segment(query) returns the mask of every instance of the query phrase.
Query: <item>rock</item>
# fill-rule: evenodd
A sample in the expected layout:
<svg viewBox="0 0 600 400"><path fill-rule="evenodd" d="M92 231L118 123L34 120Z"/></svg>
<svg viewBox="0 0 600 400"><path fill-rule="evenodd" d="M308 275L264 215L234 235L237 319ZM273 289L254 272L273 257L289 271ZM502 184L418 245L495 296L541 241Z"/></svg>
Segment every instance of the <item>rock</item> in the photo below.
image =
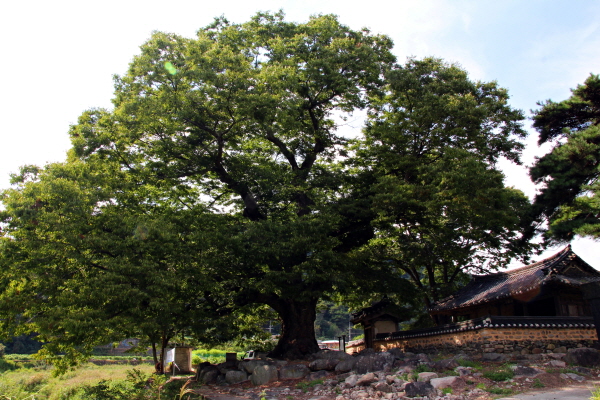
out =
<svg viewBox="0 0 600 400"><path fill-rule="evenodd" d="M372 383L376 382L378 380L374 373L368 373L359 378L356 384L358 386L368 386Z"/></svg>
<svg viewBox="0 0 600 400"><path fill-rule="evenodd" d="M267 362L262 360L251 360L247 361L244 361L240 363L238 367L241 369L245 370L247 373L252 374L254 370L257 366L263 365L267 365Z"/></svg>
<svg viewBox="0 0 600 400"><path fill-rule="evenodd" d="M459 366L458 362L454 359L451 358L449 359L442 360L435 362L432 363L432 367L437 371L451 370Z"/></svg>
<svg viewBox="0 0 600 400"><path fill-rule="evenodd" d="M358 375L353 374L346 378L344 382L346 386L351 388L356 386L359 378Z"/></svg>
<svg viewBox="0 0 600 400"><path fill-rule="evenodd" d="M535 368L524 366L513 366L512 369L515 375L518 376L534 377L544 372L544 371Z"/></svg>
<svg viewBox="0 0 600 400"><path fill-rule="evenodd" d="M343 360L348 359L353 357L353 356L349 354L342 351L324 351L322 350L314 354L310 357L313 359L324 359Z"/></svg>
<svg viewBox="0 0 600 400"><path fill-rule="evenodd" d="M419 364L419 363L416 359L414 360L395 360L393 364L394 369L395 368L403 368L408 367L412 369L416 368Z"/></svg>
<svg viewBox="0 0 600 400"><path fill-rule="evenodd" d="M551 360L548 365L554 368L564 368L566 367L566 363L564 361L556 360Z"/></svg>
<svg viewBox="0 0 600 400"><path fill-rule="evenodd" d="M559 374L562 379L571 379L580 382L584 381L585 379L584 377L573 373L567 373L563 374Z"/></svg>
<svg viewBox="0 0 600 400"><path fill-rule="evenodd" d="M565 359L566 363L574 364L586 367L591 367L600 366L600 353L598 350L590 348L579 348L568 350Z"/></svg>
<svg viewBox="0 0 600 400"><path fill-rule="evenodd" d="M198 381L202 382L206 384L212 384L216 382L217 378L220 373L217 367L209 364L210 365L205 366L198 370L197 377Z"/></svg>
<svg viewBox="0 0 600 400"><path fill-rule="evenodd" d="M307 380L311 381L324 378L328 375L329 375L329 372L324 370L320 370L309 374L306 378Z"/></svg>
<svg viewBox="0 0 600 400"><path fill-rule="evenodd" d="M303 378L310 373L310 369L306 365L302 364L294 364L288 365L283 366L280 370L280 379L294 379Z"/></svg>
<svg viewBox="0 0 600 400"><path fill-rule="evenodd" d="M357 363L358 359L357 357L351 357L351 358L340 361L335 367L335 371L338 373L343 373L351 371Z"/></svg>
<svg viewBox="0 0 600 400"><path fill-rule="evenodd" d="M576 367L571 368L579 373L587 375L591 375L592 371L588 368L578 366L574 366Z"/></svg>
<svg viewBox="0 0 600 400"><path fill-rule="evenodd" d="M360 356L354 368L358 374L364 374L368 372L381 371L390 371L394 362L394 356L389 353L385 352L383 353L376 353L368 354L364 356Z"/></svg>
<svg viewBox="0 0 600 400"><path fill-rule="evenodd" d="M426 382L412 382L405 385L405 390L406 396L411 397L415 397L420 396L418 397L430 396L432 397L436 395L436 389L430 384Z"/></svg>
<svg viewBox="0 0 600 400"><path fill-rule="evenodd" d="M423 373L419 373L418 376L417 381L422 382L429 382L431 379L438 378L438 374L434 372L421 372Z"/></svg>
<svg viewBox="0 0 600 400"><path fill-rule="evenodd" d="M505 361L506 357L504 354L494 353L484 353L482 356L482 360L484 361L488 361L499 362Z"/></svg>
<svg viewBox="0 0 600 400"><path fill-rule="evenodd" d="M245 371L235 370L229 370L225 375L225 379L226 383L231 384L233 384L245 381L248 379L248 375Z"/></svg>
<svg viewBox="0 0 600 400"><path fill-rule="evenodd" d="M397 348L392 348L387 351L387 352L393 355L395 358L400 359L404 358L405 356L405 354L401 349Z"/></svg>
<svg viewBox="0 0 600 400"><path fill-rule="evenodd" d="M566 353L559 353L553 352L555 353L550 353L546 354L547 357L556 360L563 360L566 355Z"/></svg>
<svg viewBox="0 0 600 400"><path fill-rule="evenodd" d="M567 348L564 346L560 346L562 347L558 347L553 350L554 353L565 353L566 355L567 351Z"/></svg>
<svg viewBox="0 0 600 400"><path fill-rule="evenodd" d="M430 380L430 384L436 389L441 389L456 386L462 380L458 377L454 376L447 376L449 377L435 378Z"/></svg>
<svg viewBox="0 0 600 400"><path fill-rule="evenodd" d="M377 382L371 385L377 391L388 393L392 392L392 387L386 383L384 382Z"/></svg>
<svg viewBox="0 0 600 400"><path fill-rule="evenodd" d="M419 353L418 355L417 353L417 359L421 362L426 363L424 362L429 362L431 361L428 355L423 353Z"/></svg>
<svg viewBox="0 0 600 400"><path fill-rule="evenodd" d="M276 366L266 365L257 365L254 369L250 378L252 383L257 386L266 384L278 380L278 372Z"/></svg>
<svg viewBox="0 0 600 400"><path fill-rule="evenodd" d="M472 369L468 367L464 367L460 366L453 370L459 374L459 376L466 376L471 374L472 373Z"/></svg>
<svg viewBox="0 0 600 400"><path fill-rule="evenodd" d="M313 371L317 371L324 370L331 371L335 370L336 366L339 362L339 360L333 359L318 359L311 362L310 363L308 367Z"/></svg>

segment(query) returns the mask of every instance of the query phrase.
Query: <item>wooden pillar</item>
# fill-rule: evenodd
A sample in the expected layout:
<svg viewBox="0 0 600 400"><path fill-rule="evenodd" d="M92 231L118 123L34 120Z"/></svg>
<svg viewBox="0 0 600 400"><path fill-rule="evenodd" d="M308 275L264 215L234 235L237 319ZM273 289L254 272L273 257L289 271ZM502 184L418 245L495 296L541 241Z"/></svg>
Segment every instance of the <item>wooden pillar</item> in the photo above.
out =
<svg viewBox="0 0 600 400"><path fill-rule="evenodd" d="M600 340L600 282L591 282L581 286L582 291L584 300L589 302L592 313L597 334L598 340Z"/></svg>

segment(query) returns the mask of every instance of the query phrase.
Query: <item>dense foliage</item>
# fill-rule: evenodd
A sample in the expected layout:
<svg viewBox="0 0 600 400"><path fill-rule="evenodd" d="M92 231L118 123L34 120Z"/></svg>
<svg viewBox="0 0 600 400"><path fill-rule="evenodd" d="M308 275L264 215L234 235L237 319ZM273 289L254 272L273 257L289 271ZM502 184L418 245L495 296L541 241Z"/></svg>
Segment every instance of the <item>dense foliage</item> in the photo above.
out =
<svg viewBox="0 0 600 400"><path fill-rule="evenodd" d="M554 143L553 149L546 155L538 159L530 171L532 181L544 185L534 201L534 219L538 224L538 229L545 229L542 224L547 221L549 225L546 232L546 240L563 242L572 240L575 235L588 236L595 238L600 237L600 207L598 200L600 168L600 76L591 74L582 85L577 87L569 99L557 103L550 100L539 104L543 107L535 112L534 126L540 134L539 143Z"/></svg>
<svg viewBox="0 0 600 400"><path fill-rule="evenodd" d="M355 306L386 293L406 305L407 313L415 313L453 288L468 270L487 271L528 248L515 245L521 234L517 222L527 203L522 193L506 187L495 163L501 155L516 162L522 147L521 113L507 106L508 93L494 83L472 82L462 69L433 58L396 65L388 37L348 28L329 15L314 17L304 24L286 22L281 14L258 14L245 24L231 24L221 17L192 39L158 32L145 43L125 74L115 78L114 110L86 110L70 131L73 146L67 163L23 168L3 197L1 254L0 322L6 335L36 332L45 344L40 354L65 368L86 357L95 345L134 336L153 346L157 362L168 341L193 339L209 343L254 335L261 322L277 313L282 333L272 355L295 358L317 351L315 324L318 301L346 301ZM338 122L364 107L370 113L363 137L349 139L340 132Z"/></svg>

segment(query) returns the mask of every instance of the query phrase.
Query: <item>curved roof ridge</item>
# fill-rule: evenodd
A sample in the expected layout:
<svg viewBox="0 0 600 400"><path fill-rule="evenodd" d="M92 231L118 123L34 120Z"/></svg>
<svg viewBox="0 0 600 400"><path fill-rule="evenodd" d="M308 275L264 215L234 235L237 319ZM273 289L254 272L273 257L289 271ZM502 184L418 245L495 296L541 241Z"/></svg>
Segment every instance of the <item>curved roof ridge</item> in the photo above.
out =
<svg viewBox="0 0 600 400"><path fill-rule="evenodd" d="M510 275L516 275L522 273L527 272L538 269L543 266L545 267L549 265L560 261L568 255L573 252L570 244L558 252L551 256L531 264L525 265L511 270L498 272L482 275L472 275L473 279L491 278L495 278Z"/></svg>

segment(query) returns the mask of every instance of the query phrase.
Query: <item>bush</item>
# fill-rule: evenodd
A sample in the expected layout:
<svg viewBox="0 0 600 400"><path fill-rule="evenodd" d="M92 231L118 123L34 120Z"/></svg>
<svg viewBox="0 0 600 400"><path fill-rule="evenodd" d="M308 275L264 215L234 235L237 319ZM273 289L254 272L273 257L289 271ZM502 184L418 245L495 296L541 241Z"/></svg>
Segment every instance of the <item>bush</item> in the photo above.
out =
<svg viewBox="0 0 600 400"><path fill-rule="evenodd" d="M502 368L497 370L484 372L483 375L486 378L497 382L511 380L514 376L514 372L511 370L507 368Z"/></svg>
<svg viewBox="0 0 600 400"><path fill-rule="evenodd" d="M0 345L0 358L3 358L5 354L5 348L6 348L1 342Z"/></svg>

